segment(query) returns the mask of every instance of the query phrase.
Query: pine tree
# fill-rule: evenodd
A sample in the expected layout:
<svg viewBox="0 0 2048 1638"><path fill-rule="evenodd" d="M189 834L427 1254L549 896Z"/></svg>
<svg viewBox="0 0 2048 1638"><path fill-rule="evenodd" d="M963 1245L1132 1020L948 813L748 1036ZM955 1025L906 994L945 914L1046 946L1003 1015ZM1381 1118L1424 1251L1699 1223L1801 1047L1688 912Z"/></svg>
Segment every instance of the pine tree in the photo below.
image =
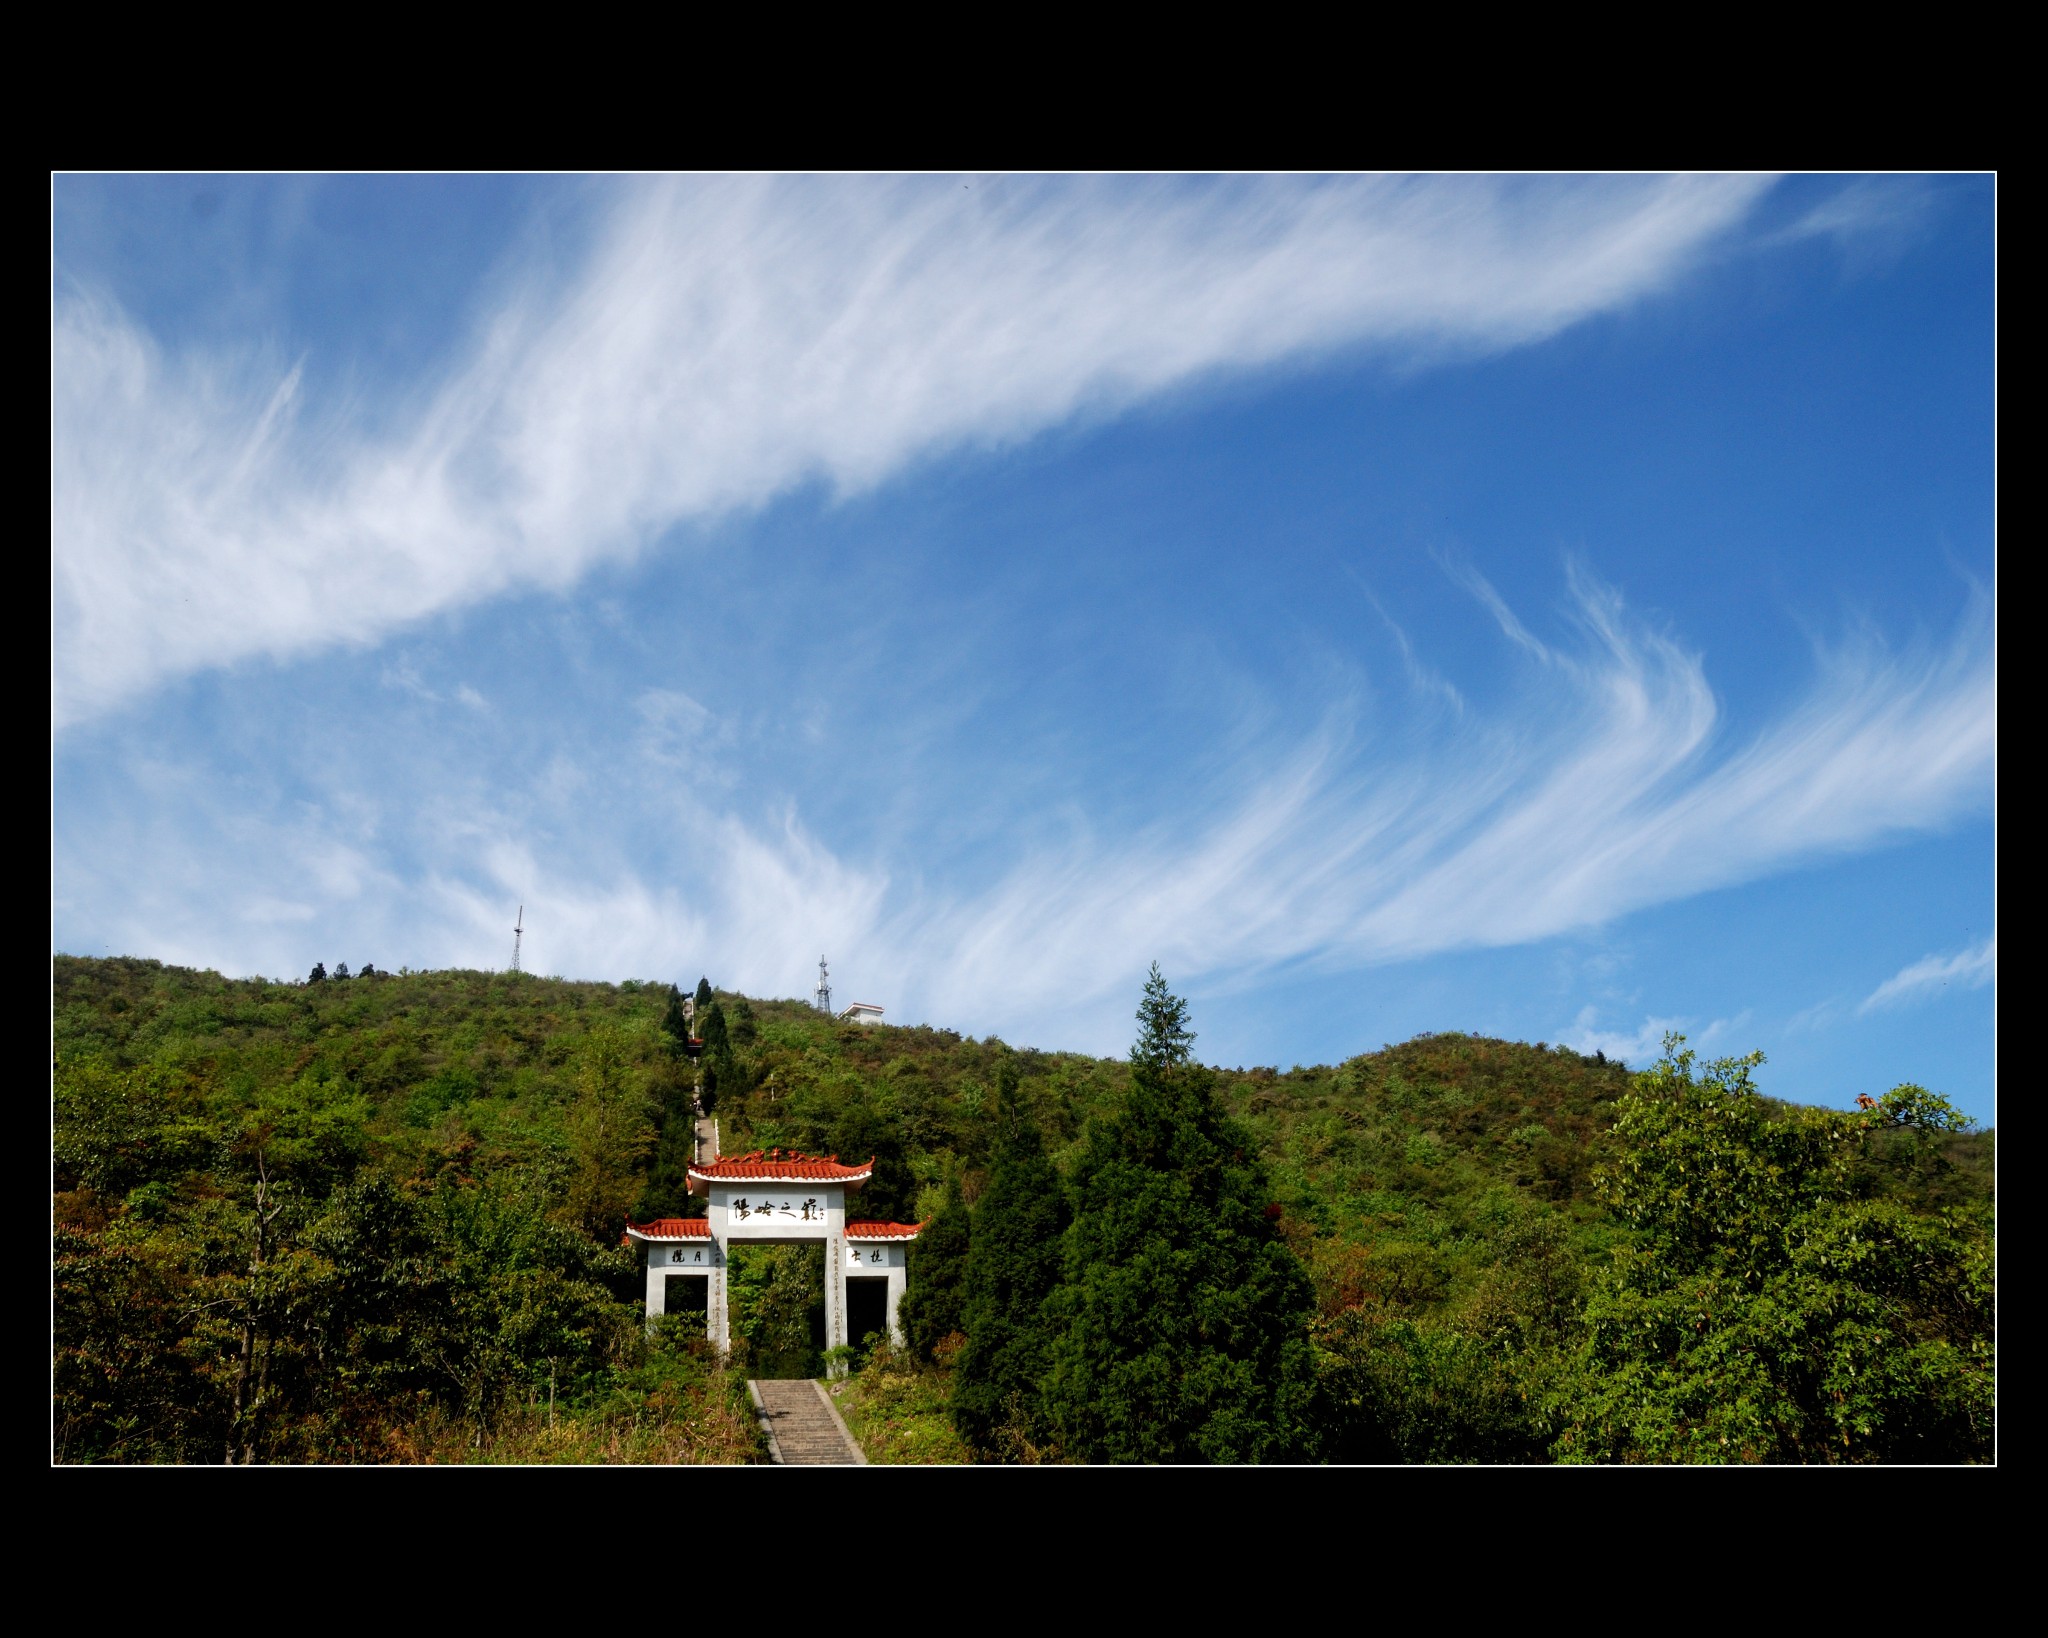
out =
<svg viewBox="0 0 2048 1638"><path fill-rule="evenodd" d="M712 1005L714 997L707 977L701 977L694 993L694 1005L699 1018Z"/></svg>
<svg viewBox="0 0 2048 1638"><path fill-rule="evenodd" d="M689 1022L684 1011L682 994L676 986L670 984L666 1007L660 1027L667 1038L671 1057L681 1057L686 1052L691 1033Z"/></svg>
<svg viewBox="0 0 2048 1638"><path fill-rule="evenodd" d="M903 1221L914 1208L917 1185L905 1153L900 1119L863 1091L848 1096L826 1132L826 1148L850 1165L873 1159L873 1169L858 1198L862 1215L879 1221Z"/></svg>
<svg viewBox="0 0 2048 1638"><path fill-rule="evenodd" d="M907 1345L921 1358L930 1359L937 1344L961 1330L965 1274L971 1250L971 1218L956 1174L949 1177L943 1205L909 1248L906 1289L898 1312Z"/></svg>
<svg viewBox="0 0 2048 1638"><path fill-rule="evenodd" d="M1264 1213L1269 1198L1252 1139L1221 1111L1207 1071L1192 1062L1186 1003L1170 993L1155 963L1138 1014L1141 1030L1131 1056L1129 1094L1120 1113L1093 1128L1074 1175L1075 1219L1066 1237L1066 1282L1049 1307L1061 1322L1045 1387L1045 1407L1068 1456L1089 1461L1265 1461L1310 1454L1313 1365L1306 1327L1314 1303L1309 1279Z"/></svg>
<svg viewBox="0 0 2048 1638"><path fill-rule="evenodd" d="M727 1023L721 1005L713 1001L700 1006L697 1016L698 1034L703 1043L701 1061L703 1068L704 1106L707 1112L715 1106L720 1093L724 1091L736 1094L740 1091Z"/></svg>
<svg viewBox="0 0 2048 1638"><path fill-rule="evenodd" d="M715 1000L706 1008L700 1010L697 1017L698 1035L703 1042L705 1058L714 1063L723 1063L731 1057L730 1035L722 1007Z"/></svg>
<svg viewBox="0 0 2048 1638"><path fill-rule="evenodd" d="M705 1198L689 1194L688 1169L695 1156L695 1110L692 1083L695 1075L687 1059L673 1058L653 1069L648 1087L658 1103L657 1136L653 1157L633 1216L640 1222L663 1217L690 1217L704 1215Z"/></svg>
<svg viewBox="0 0 2048 1638"><path fill-rule="evenodd" d="M976 1206L966 1271L963 1322L967 1340L957 1359L951 1411L956 1428L976 1453L992 1459L1016 1458L1048 1443L1038 1389L1049 1359L1046 1302L1062 1280L1061 1237L1067 1225L1067 1205L1060 1178L1045 1153L1039 1130L1019 1101L1015 1062L1006 1056L997 1068L997 1145L988 1184Z"/></svg>
<svg viewBox="0 0 2048 1638"><path fill-rule="evenodd" d="M750 1003L744 996L735 996L730 1023L730 1037L735 1046L750 1046L758 1040L758 1022Z"/></svg>

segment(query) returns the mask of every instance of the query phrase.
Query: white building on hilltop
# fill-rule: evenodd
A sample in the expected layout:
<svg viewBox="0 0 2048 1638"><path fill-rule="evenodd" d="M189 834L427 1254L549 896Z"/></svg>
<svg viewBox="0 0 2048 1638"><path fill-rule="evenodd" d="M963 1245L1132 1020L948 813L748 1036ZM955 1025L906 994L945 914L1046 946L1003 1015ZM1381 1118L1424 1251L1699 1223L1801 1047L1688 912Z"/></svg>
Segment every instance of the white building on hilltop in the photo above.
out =
<svg viewBox="0 0 2048 1638"><path fill-rule="evenodd" d="M854 1002L838 1015L841 1021L849 1021L861 1024L879 1024L883 1021L884 1010L880 1005L864 1002Z"/></svg>

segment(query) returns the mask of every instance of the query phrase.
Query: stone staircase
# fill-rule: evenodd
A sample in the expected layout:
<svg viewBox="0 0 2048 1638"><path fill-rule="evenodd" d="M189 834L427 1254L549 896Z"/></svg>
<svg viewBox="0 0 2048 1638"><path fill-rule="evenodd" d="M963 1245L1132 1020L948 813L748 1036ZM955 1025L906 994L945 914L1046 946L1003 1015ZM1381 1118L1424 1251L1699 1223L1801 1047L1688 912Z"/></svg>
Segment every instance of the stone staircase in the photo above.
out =
<svg viewBox="0 0 2048 1638"><path fill-rule="evenodd" d="M748 1381L748 1393L768 1437L771 1461L778 1465L865 1465L866 1460L821 1384L813 1380L783 1380L761 1379Z"/></svg>

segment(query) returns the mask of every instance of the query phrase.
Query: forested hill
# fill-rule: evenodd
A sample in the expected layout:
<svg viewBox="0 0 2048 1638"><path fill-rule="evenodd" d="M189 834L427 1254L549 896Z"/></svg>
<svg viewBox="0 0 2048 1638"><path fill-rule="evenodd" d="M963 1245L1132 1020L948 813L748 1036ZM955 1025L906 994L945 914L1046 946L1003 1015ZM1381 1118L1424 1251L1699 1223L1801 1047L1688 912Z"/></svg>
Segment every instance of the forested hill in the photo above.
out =
<svg viewBox="0 0 2048 1638"><path fill-rule="evenodd" d="M634 1259L618 1244L623 1221L702 1209L683 1189L697 1066L681 1053L679 996L666 982L582 983L505 973L399 973L277 984L124 959L54 961L57 1450L61 1459L400 1459L501 1454L519 1458L749 1460L754 1436L729 1374L699 1346L642 1337ZM1295 1454L1386 1460L1676 1457L1701 1423L1596 1402L1600 1318L1618 1302L1665 1299L1612 1281L1662 1231L1629 1197L1613 1128L1635 1085L1629 1066L1556 1048L1443 1033L1323 1068L1216 1068L1201 1079L1269 1199L1264 1218L1307 1273L1318 1408ZM862 1212L909 1221L972 1212L1020 1114L1064 1178L1130 1098L1130 1065L929 1029L842 1024L797 1001L753 1000L700 988L701 1074L729 1150L775 1146L877 1159ZM1988 1337L1992 1135L1947 1130L1912 1104L1887 1131L1830 1137L1841 1196L1903 1224L1936 1224L1968 1290L1890 1299L1903 1346L1948 1350L1923 1364L1924 1427L1891 1410L1890 1443L1822 1445L1810 1427L1752 1436L1751 1456L1982 1455L1989 1447ZM740 1331L762 1347L775 1322L775 1275L734 1281ZM1807 1130L1797 1109L1753 1099L1765 1132ZM944 1376L950 1351L926 1341L924 1370ZM1934 1323L1961 1300L1980 1318ZM1956 1365L1983 1334L1982 1365Z"/></svg>

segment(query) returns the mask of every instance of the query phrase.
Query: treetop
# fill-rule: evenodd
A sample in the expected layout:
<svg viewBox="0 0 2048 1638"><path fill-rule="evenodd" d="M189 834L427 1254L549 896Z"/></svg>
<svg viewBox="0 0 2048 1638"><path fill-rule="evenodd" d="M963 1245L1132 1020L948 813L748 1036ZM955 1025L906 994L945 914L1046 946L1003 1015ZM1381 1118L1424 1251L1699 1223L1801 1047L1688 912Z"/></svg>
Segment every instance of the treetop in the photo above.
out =
<svg viewBox="0 0 2048 1638"><path fill-rule="evenodd" d="M1141 1029L1130 1056L1133 1064L1160 1070L1181 1066L1190 1061L1195 1034L1188 1026L1188 1007L1185 1000L1171 993L1156 961L1152 965L1136 1017Z"/></svg>

